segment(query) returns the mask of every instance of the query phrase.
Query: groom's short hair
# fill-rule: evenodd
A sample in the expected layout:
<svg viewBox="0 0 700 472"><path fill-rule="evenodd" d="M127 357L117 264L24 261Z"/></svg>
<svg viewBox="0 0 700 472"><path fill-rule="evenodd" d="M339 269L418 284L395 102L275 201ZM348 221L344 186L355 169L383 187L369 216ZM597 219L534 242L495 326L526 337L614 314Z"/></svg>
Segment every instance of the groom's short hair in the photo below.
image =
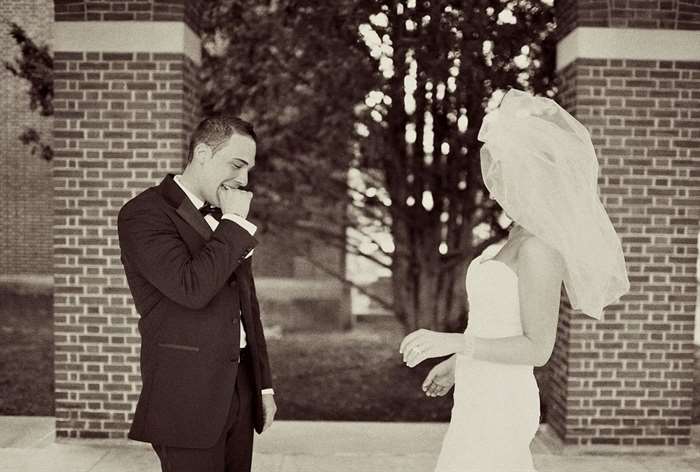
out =
<svg viewBox="0 0 700 472"><path fill-rule="evenodd" d="M236 116L222 113L209 116L201 121L193 133L190 141L187 159L188 164L192 161L195 148L199 143L204 143L211 147L214 153L222 145L229 140L232 135L238 134L250 137L257 143L257 138L252 124Z"/></svg>

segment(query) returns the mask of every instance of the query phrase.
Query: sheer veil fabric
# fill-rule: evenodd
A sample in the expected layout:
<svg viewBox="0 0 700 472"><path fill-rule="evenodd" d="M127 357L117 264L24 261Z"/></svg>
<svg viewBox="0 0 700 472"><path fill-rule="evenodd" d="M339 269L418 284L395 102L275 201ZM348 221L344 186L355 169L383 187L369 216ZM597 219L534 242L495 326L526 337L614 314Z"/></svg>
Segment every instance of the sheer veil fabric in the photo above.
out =
<svg viewBox="0 0 700 472"><path fill-rule="evenodd" d="M512 89L505 95L499 107L485 117L477 139L484 143L481 152L481 167L485 184L492 196L514 221L559 251L566 265L564 282L572 307L600 320L604 306L617 302L630 288L621 243L598 195L598 163L589 133L583 125L552 100Z"/></svg>

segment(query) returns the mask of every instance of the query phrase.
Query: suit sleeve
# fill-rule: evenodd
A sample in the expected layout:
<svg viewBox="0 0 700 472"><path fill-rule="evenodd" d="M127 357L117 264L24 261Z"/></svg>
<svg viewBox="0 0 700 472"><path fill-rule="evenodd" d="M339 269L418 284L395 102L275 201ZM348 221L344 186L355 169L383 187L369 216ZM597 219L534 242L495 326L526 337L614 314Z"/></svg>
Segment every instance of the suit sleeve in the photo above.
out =
<svg viewBox="0 0 700 472"><path fill-rule="evenodd" d="M254 248L257 242L247 231L232 221L222 221L198 254L192 255L165 211L133 200L123 207L118 216L118 233L123 262L135 267L142 276L166 297L183 306L193 309L200 309L206 306L222 288L231 274L244 259L246 254Z"/></svg>
<svg viewBox="0 0 700 472"><path fill-rule="evenodd" d="M255 286L254 278L251 276L251 281L252 295L251 300L253 312L259 315L255 317L255 321L258 325L256 331L258 337L257 342L260 351L261 373L261 390L269 389L273 389L271 371L266 342L264 335L260 313L260 309Z"/></svg>

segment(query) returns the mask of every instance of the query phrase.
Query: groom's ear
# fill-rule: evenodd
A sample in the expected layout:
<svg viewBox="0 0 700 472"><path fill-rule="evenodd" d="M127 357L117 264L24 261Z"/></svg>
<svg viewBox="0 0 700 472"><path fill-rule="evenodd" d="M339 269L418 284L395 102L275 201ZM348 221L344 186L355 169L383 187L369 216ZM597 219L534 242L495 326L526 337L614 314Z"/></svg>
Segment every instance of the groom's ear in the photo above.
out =
<svg viewBox="0 0 700 472"><path fill-rule="evenodd" d="M192 162L202 165L212 157L212 148L208 144L204 143L199 143L194 147Z"/></svg>

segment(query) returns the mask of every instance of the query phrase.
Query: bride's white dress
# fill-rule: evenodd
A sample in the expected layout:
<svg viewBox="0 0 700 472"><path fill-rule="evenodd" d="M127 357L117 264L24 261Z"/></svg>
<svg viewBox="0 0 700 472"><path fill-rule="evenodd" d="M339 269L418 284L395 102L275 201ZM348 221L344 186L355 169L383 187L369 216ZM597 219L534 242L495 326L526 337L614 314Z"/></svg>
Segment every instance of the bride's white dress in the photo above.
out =
<svg viewBox="0 0 700 472"><path fill-rule="evenodd" d="M539 393L532 366L504 364L474 360L458 355L456 362L454 401L449 428L444 439L435 472L535 472L529 447L539 426ZM472 261L467 271L466 284L470 308L467 332L479 338L496 338L522 335L522 327L519 310L518 277L510 267L499 261L489 258L493 251L484 251L490 254L483 254Z"/></svg>

